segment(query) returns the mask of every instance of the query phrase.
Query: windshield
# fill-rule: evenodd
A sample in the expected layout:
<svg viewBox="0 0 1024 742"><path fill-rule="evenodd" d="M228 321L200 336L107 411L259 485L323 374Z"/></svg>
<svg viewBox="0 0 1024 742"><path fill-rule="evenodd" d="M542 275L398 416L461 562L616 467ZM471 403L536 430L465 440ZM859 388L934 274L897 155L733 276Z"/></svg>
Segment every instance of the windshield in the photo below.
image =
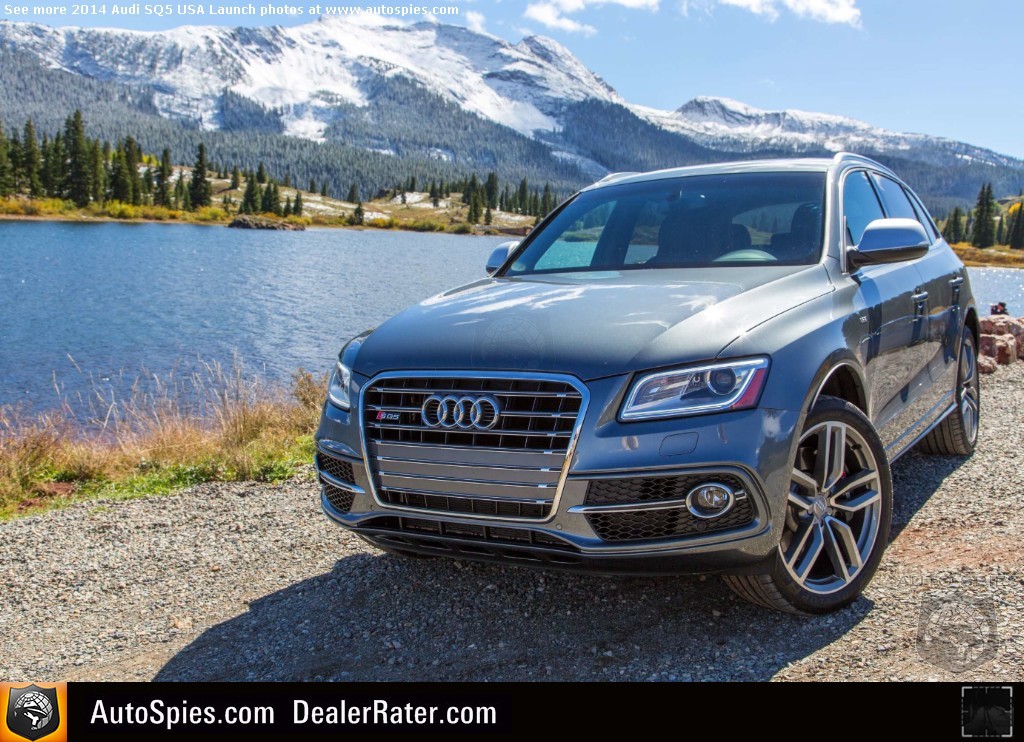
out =
<svg viewBox="0 0 1024 742"><path fill-rule="evenodd" d="M503 275L510 276L544 273L728 266L815 264L820 258L823 236L826 173L820 172L768 172L683 177L611 186L584 192L568 204L535 236Z"/></svg>

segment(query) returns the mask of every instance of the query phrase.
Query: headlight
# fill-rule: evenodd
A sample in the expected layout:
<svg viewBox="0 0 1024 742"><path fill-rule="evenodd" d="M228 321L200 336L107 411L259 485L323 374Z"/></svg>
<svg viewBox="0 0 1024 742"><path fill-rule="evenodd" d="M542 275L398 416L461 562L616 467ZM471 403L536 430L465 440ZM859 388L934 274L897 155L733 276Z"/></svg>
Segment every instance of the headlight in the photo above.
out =
<svg viewBox="0 0 1024 742"><path fill-rule="evenodd" d="M351 370L339 361L331 378L329 388L329 399L332 404L344 410L350 410L350 394Z"/></svg>
<svg viewBox="0 0 1024 742"><path fill-rule="evenodd" d="M706 364L646 375L635 382L622 409L621 417L624 421L701 414L754 407L757 403L769 366L768 357Z"/></svg>

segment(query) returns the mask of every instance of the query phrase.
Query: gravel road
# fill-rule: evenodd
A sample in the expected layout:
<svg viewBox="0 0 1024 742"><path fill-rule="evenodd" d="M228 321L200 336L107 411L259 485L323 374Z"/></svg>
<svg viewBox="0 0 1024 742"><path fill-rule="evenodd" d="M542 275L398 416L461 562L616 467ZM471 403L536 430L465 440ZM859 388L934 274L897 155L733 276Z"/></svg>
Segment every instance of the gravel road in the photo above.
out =
<svg viewBox="0 0 1024 742"><path fill-rule="evenodd" d="M833 616L809 619L773 613L740 602L717 578L616 578L571 575L440 560L403 560L381 554L326 521L319 512L315 484L301 479L281 485L209 484L171 495L127 502L94 502L1 524L0 679L141 680L603 680L840 680L1024 680L1024 557L1019 547L1024 521L1024 362L984 378L984 426L979 450L971 460L907 455L895 465L896 507L894 539L874 581L861 600ZM917 641L922 619L929 633L961 651L932 664L920 652L941 644ZM970 643L978 630L995 628L994 642Z"/></svg>

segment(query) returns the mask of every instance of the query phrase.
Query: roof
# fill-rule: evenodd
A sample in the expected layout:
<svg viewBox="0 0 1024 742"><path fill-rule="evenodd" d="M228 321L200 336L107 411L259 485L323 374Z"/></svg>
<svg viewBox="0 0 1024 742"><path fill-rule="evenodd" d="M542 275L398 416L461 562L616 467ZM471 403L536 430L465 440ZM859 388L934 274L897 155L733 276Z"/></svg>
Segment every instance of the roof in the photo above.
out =
<svg viewBox="0 0 1024 742"><path fill-rule="evenodd" d="M768 159L728 162L682 167L639 173L613 173L583 190L590 190L607 186L672 178L705 175L786 171L791 172L825 172L840 165L853 164L869 165L890 174L889 169L867 157L850 153L841 152L830 158L808 158Z"/></svg>

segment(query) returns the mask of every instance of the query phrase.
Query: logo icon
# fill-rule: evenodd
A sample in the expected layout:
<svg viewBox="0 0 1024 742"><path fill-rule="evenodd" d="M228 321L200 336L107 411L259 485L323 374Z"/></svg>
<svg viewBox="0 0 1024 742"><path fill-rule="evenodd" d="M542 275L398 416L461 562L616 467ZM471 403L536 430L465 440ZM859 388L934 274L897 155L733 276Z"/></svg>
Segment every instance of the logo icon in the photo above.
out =
<svg viewBox="0 0 1024 742"><path fill-rule="evenodd" d="M6 723L9 731L33 742L56 731L60 726L60 712L58 702L58 692L56 688L43 688L32 684L23 688L10 687L7 703Z"/></svg>
<svg viewBox="0 0 1024 742"><path fill-rule="evenodd" d="M952 595L946 594L926 596L922 602L918 630L918 652L924 661L957 673L983 665L995 657L998 649L997 625L994 607L989 599L972 597L964 592L957 592Z"/></svg>
<svg viewBox="0 0 1024 742"><path fill-rule="evenodd" d="M435 428L483 431L490 430L497 424L501 411L499 403L493 396L461 396L449 395L444 397L435 394L428 397L421 406L421 419L427 427Z"/></svg>

